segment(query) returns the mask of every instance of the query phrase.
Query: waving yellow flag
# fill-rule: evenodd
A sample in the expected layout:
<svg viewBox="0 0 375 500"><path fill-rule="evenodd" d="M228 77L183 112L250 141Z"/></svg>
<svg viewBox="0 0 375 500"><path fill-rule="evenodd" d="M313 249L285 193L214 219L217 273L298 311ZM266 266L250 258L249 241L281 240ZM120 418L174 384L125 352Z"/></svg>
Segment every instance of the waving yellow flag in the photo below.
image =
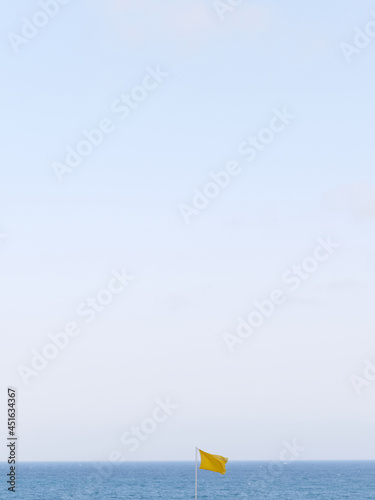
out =
<svg viewBox="0 0 375 500"><path fill-rule="evenodd" d="M228 460L229 459L218 455L209 454L199 449L200 454L201 458L201 462L200 469L208 470L220 473L225 475L226 471L225 466Z"/></svg>

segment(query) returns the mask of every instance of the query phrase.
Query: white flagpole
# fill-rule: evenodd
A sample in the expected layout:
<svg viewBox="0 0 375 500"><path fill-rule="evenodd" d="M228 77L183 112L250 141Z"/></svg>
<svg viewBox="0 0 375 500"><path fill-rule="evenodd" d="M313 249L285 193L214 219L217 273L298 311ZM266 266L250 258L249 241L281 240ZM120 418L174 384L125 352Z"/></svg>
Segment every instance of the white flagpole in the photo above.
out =
<svg viewBox="0 0 375 500"><path fill-rule="evenodd" d="M195 463L196 467L195 474L195 500L197 500L197 478L198 480L197 473L197 469L198 453L198 449L196 446L196 452Z"/></svg>

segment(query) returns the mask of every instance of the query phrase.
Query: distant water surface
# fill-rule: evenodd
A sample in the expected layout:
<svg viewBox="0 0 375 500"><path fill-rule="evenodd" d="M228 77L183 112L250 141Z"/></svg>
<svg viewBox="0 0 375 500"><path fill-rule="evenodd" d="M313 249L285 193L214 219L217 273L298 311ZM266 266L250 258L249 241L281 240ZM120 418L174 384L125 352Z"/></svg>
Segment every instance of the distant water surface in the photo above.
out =
<svg viewBox="0 0 375 500"><path fill-rule="evenodd" d="M162 500L194 499L195 464L191 462L124 462L113 465L105 463L85 462L81 463L21 463L17 465L17 490L16 494L7 491L6 480L9 465L0 463L1 481L0 498L10 500L81 500L85 499L116 500ZM211 472L199 470L198 489L198 499L227 500L352 500L375 500L375 462L305 462L283 463L255 462L228 462L226 476Z"/></svg>

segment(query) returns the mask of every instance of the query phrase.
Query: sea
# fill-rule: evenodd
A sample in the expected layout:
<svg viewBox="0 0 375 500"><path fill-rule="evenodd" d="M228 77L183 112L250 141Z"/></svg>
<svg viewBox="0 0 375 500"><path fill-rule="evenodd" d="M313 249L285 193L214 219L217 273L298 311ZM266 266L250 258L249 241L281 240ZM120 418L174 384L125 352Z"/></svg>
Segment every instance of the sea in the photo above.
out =
<svg viewBox="0 0 375 500"><path fill-rule="evenodd" d="M116 500L173 500L184 499L195 500L195 462L130 462L110 463L98 462L50 463L33 462L31 463L18 463L16 470L16 493L8 491L7 476L10 467L4 463L0 463L1 481L0 498L10 500L81 500L85 499ZM352 500L375 500L375 461L338 462L242 462L228 461L226 475L198 469L198 499L227 500Z"/></svg>

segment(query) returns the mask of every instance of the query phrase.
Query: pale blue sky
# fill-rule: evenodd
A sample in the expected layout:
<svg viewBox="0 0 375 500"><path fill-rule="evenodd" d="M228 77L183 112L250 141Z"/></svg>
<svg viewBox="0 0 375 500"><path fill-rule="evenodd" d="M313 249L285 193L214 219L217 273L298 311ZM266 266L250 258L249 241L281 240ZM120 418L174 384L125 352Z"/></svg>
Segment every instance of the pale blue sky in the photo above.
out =
<svg viewBox="0 0 375 500"><path fill-rule="evenodd" d="M303 458L375 458L371 414L375 383L358 398L350 384L350 375L360 372L365 358L375 359L372 304L375 243L374 239L375 205L373 115L375 39L348 65L339 47L342 42L352 43L355 26L363 27L372 19L375 3L355 0L305 3L289 1L244 2L221 22L210 0L176 1L72 0L16 55L7 39L9 32L20 33L23 16L31 17L39 8L37 2L22 0L1 6L3 76L1 84L3 131L0 233L9 234L0 247L1 290L0 301L4 327L1 365L5 368L4 383L19 387L19 432L22 438L20 460L106 460L110 451L119 448L128 460L192 459L195 445L237 459L275 459L284 439L297 438L307 448ZM251 311L253 302L280 286L280 275L314 251L318 237L331 235L342 247L267 324L231 357L222 340L222 333L234 330L237 316ZM77 319L75 312L78 303L107 285L112 269L126 267L137 279L26 388L16 368L31 361L30 349L39 349L69 321ZM244 171L188 226L179 212L179 203L191 203L193 188L202 188L209 180L209 172L222 170L230 159L240 160ZM82 130L96 127L100 119L112 117L116 130L60 184L50 164L64 160L66 145L76 146ZM152 413L156 398L169 395L180 407L134 454L118 443L122 433ZM274 109L286 106L297 118L248 166L236 149L243 140L268 125ZM110 111L112 101L141 82L149 66L162 68L170 76L123 122Z"/></svg>

